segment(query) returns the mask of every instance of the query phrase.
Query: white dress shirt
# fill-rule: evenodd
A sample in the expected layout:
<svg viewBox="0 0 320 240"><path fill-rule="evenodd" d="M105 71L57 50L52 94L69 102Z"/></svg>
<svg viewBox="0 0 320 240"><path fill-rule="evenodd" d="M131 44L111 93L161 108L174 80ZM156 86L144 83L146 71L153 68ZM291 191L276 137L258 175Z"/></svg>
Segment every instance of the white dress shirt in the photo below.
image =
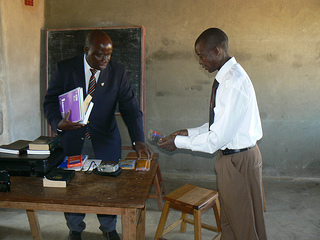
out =
<svg viewBox="0 0 320 240"><path fill-rule="evenodd" d="M85 53L84 55L84 68L85 76L86 90L86 94L88 91L89 83L92 73L90 70L91 68L89 64L87 62L85 57ZM96 82L97 82L100 74L100 70L97 70L96 74L95 75Z"/></svg>
<svg viewBox="0 0 320 240"><path fill-rule="evenodd" d="M224 64L218 72L216 76L219 86L216 93L214 113L214 122L210 127L208 122L199 127L188 129L188 136L177 136L175 139L175 144L177 148L189 149L193 151L197 151L213 153L220 149L239 149L254 146L258 140L262 138L262 127L254 88L250 79L246 72L237 61L233 57Z"/></svg>

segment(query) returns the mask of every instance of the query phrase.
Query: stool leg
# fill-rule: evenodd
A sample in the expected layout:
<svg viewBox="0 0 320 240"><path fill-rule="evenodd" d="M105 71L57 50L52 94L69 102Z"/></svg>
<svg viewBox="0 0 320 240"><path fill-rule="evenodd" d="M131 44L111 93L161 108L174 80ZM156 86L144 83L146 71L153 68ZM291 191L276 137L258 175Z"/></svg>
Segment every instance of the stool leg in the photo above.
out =
<svg viewBox="0 0 320 240"><path fill-rule="evenodd" d="M188 214L183 212L182 213L181 219L182 219L180 231L181 232L183 233L186 232L187 225L186 220L188 216Z"/></svg>
<svg viewBox="0 0 320 240"><path fill-rule="evenodd" d="M220 215L220 203L218 197L215 201L215 205L214 203L213 208L215 216L217 226L218 230L218 232L221 232L221 228Z"/></svg>
<svg viewBox="0 0 320 240"><path fill-rule="evenodd" d="M202 239L201 218L201 212L198 210L194 210L194 239L196 240L200 240Z"/></svg>
<svg viewBox="0 0 320 240"><path fill-rule="evenodd" d="M161 236L162 237L163 232L165 227L166 221L169 213L170 207L170 202L168 201L166 201L164 205L164 207L160 218L159 223L154 240L158 240Z"/></svg>

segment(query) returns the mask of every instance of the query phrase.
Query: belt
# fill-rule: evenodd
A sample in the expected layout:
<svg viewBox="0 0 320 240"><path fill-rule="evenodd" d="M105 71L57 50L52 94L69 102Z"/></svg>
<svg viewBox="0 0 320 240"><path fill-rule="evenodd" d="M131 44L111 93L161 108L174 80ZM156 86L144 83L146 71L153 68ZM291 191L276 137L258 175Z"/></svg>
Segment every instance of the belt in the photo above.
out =
<svg viewBox="0 0 320 240"><path fill-rule="evenodd" d="M249 147L240 149L229 149L227 148L223 150L220 150L220 153L223 155L227 155L243 152L249 150L255 147L254 145L253 147Z"/></svg>

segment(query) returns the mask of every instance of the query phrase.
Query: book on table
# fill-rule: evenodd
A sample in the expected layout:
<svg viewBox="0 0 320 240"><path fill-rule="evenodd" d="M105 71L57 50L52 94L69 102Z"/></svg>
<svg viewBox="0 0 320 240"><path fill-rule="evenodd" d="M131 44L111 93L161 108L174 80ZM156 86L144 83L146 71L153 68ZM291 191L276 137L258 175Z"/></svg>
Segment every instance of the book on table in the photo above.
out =
<svg viewBox="0 0 320 240"><path fill-rule="evenodd" d="M66 187L74 176L75 176L75 170L66 170L58 168L54 168L48 173L47 173L43 179L43 186L46 187Z"/></svg>
<svg viewBox="0 0 320 240"><path fill-rule="evenodd" d="M27 152L28 146L31 141L25 140L18 140L16 141L6 145L1 145L0 148L0 152L3 153L7 153L12 154L21 155Z"/></svg>
<svg viewBox="0 0 320 240"><path fill-rule="evenodd" d="M83 87L79 87L58 96L59 102L59 106L62 117L66 117L65 116L68 112L70 109L70 113L69 120L72 122L79 122L85 124L87 124L88 119L90 115L91 111L93 107L93 102L91 101L92 97L89 93L84 101L83 96Z"/></svg>
<svg viewBox="0 0 320 240"><path fill-rule="evenodd" d="M63 159L62 163L57 167L65 170L71 170L80 171L82 170L84 165L88 158L88 155L74 155L72 156L65 156L64 161Z"/></svg>
<svg viewBox="0 0 320 240"><path fill-rule="evenodd" d="M53 149L52 151L48 150L33 150L27 149L27 154L30 155L46 155L50 154L55 150Z"/></svg>
<svg viewBox="0 0 320 240"><path fill-rule="evenodd" d="M135 169L137 171L149 171L150 169L151 164L151 160L148 160L148 159L147 155L143 153L142 152L141 157L138 161L138 157L136 153L137 152L129 152L125 160L136 160L136 164Z"/></svg>
<svg viewBox="0 0 320 240"><path fill-rule="evenodd" d="M140 159L137 161L136 168L135 170L138 171L148 171L150 170L151 160L145 159Z"/></svg>
<svg viewBox="0 0 320 240"><path fill-rule="evenodd" d="M134 170L136 166L136 160L134 159L126 159L124 160L120 160L119 163L119 167L122 167L120 168L125 169Z"/></svg>
<svg viewBox="0 0 320 240"><path fill-rule="evenodd" d="M40 136L38 138L33 141L29 143L29 148L27 151L28 154L50 154L50 152L54 151L56 148L60 146L60 141L58 137ZM36 151L43 151L42 153Z"/></svg>

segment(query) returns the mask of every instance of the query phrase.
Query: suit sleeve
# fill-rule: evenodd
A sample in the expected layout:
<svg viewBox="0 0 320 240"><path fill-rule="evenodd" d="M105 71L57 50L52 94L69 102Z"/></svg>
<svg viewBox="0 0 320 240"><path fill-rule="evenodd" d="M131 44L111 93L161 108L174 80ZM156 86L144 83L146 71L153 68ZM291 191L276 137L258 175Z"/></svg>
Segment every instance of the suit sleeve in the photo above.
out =
<svg viewBox="0 0 320 240"><path fill-rule="evenodd" d="M60 75L60 71L59 64L58 64L53 76L53 79L49 82L49 87L45 96L43 107L45 116L49 122L53 130L56 131L59 123L62 119L61 113L60 112L59 105L58 96L64 92L63 85L62 77Z"/></svg>
<svg viewBox="0 0 320 240"><path fill-rule="evenodd" d="M140 141L143 142L145 141L144 137L143 124L143 114L140 109L134 93L128 81L126 72L124 69L122 76L120 84L119 93L119 110L125 123L128 128L129 134L132 142Z"/></svg>

